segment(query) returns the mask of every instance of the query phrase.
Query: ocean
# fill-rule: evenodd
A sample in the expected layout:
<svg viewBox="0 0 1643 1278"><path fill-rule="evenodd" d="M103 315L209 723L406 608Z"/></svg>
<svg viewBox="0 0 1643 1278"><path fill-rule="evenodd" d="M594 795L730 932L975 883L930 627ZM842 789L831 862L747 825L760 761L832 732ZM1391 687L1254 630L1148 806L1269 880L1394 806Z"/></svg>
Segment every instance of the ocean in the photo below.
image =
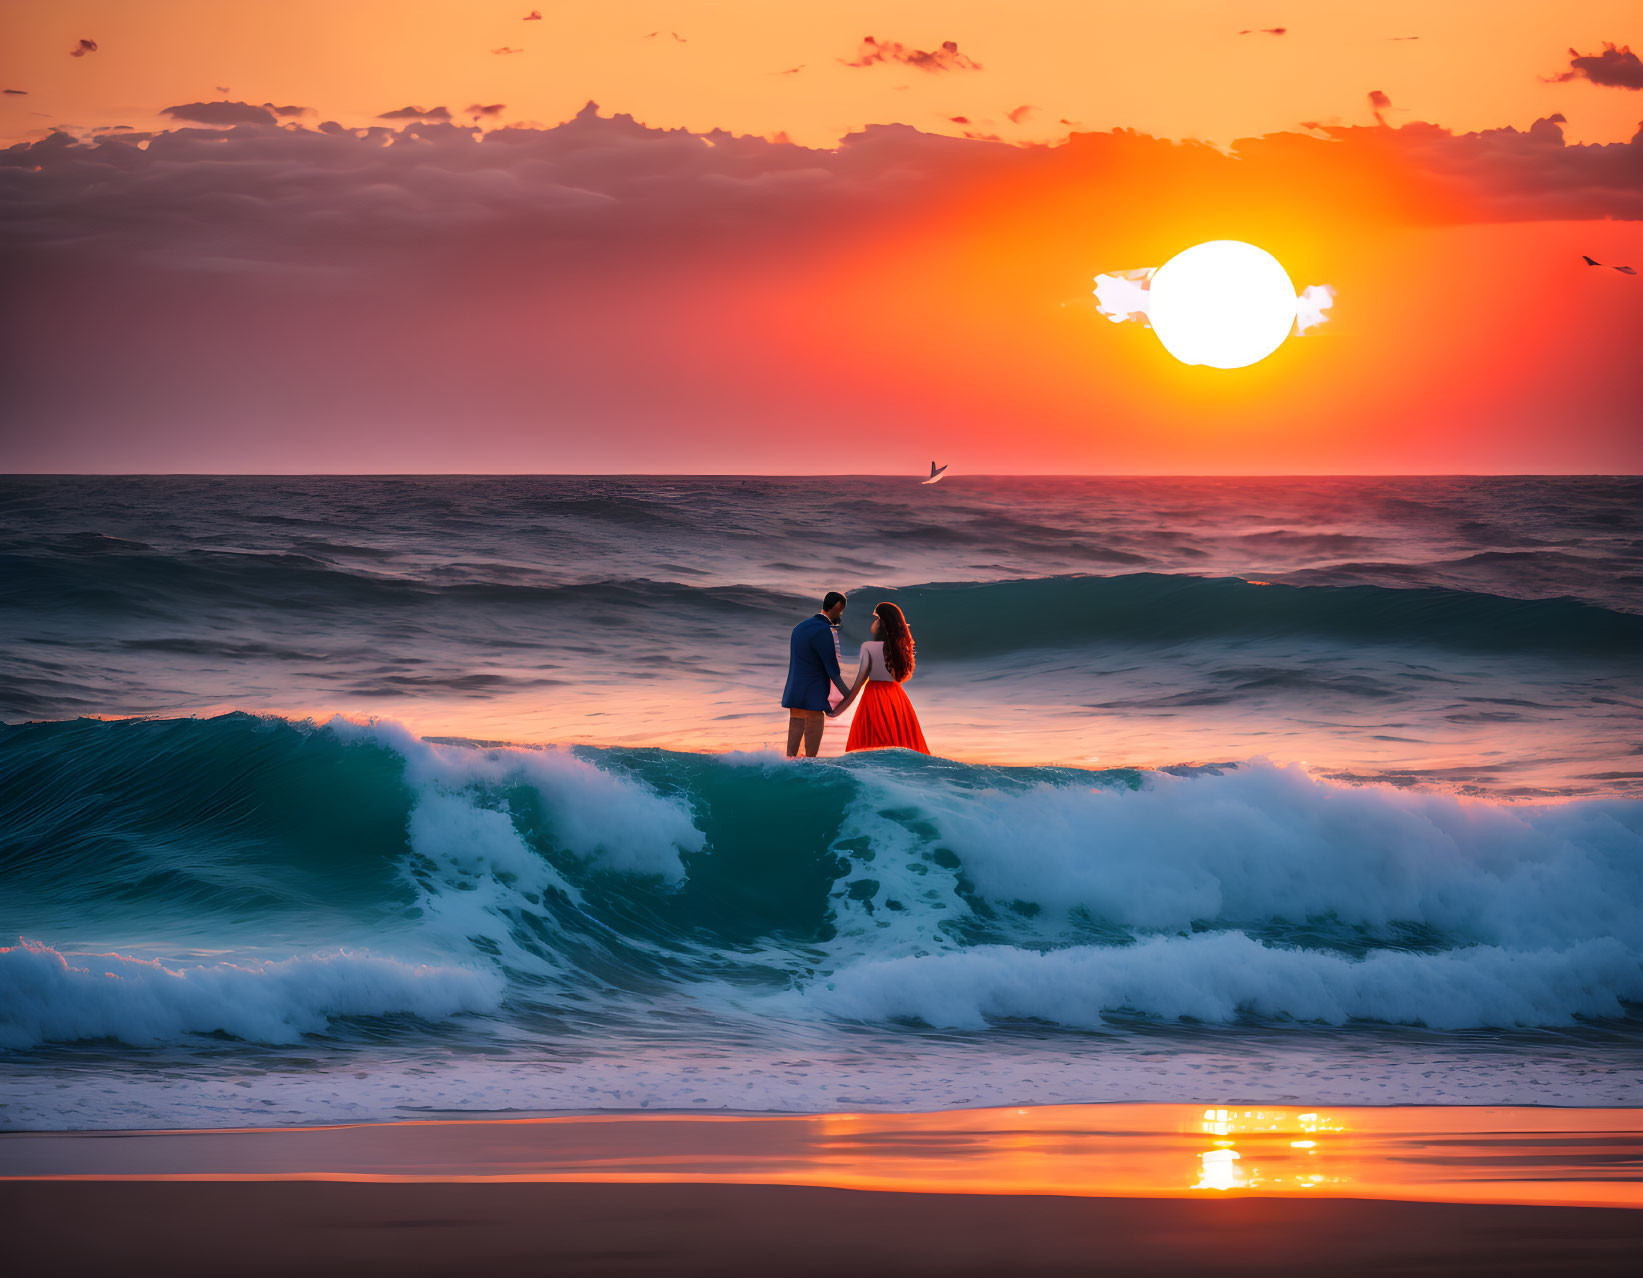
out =
<svg viewBox="0 0 1643 1278"><path fill-rule="evenodd" d="M806 1113L1094 1102L1643 1105L1643 481L1635 478L990 478L955 475L936 486L892 478L11 477L0 480L0 936L0 1114L4 1128L230 1127L613 1109ZM911 695L935 755L841 754L846 719L830 725L820 760L781 758L787 633L831 588L847 592L846 666L879 599L900 603L918 640Z"/></svg>

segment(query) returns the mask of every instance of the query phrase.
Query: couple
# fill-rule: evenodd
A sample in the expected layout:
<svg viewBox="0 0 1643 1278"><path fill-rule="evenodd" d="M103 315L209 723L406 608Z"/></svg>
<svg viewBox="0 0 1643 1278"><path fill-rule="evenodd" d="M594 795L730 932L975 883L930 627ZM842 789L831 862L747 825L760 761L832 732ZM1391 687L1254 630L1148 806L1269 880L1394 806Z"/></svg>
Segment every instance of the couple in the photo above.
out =
<svg viewBox="0 0 1643 1278"><path fill-rule="evenodd" d="M838 717L862 692L861 705L851 725L845 751L898 747L930 754L911 702L900 685L914 672L914 641L900 607L885 601L874 608L870 640L862 645L854 687L846 687L840 670L837 628L847 603L843 594L828 591L818 613L797 625L791 633L789 671L782 704L790 713L786 755L796 757L802 740L806 756L817 755L827 718ZM830 682L844 697L835 708L828 710Z"/></svg>

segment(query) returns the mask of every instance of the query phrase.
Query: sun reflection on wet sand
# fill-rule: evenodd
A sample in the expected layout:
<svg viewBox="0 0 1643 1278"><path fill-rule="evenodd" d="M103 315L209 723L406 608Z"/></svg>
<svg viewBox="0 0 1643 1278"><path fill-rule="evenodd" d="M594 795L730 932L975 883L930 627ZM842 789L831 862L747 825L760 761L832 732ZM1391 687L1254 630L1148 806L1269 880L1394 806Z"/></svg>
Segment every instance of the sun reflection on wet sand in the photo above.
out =
<svg viewBox="0 0 1643 1278"><path fill-rule="evenodd" d="M193 1132L0 1134L0 1177L90 1178L671 1182L773 1183L900 1191L1146 1197L1293 1195L1487 1203L1643 1206L1643 1119L1633 1110L1471 1107L1318 1110L1122 1104L891 1114L758 1115L602 1114L525 1119L427 1120L354 1126Z"/></svg>
<svg viewBox="0 0 1643 1278"><path fill-rule="evenodd" d="M1300 1112L1267 1108L1252 1110L1211 1107L1205 1110L1200 1126L1205 1134L1215 1137L1212 1148L1199 1154L1202 1170L1194 1189L1259 1191L1269 1193L1302 1192L1328 1186L1351 1186L1352 1177L1334 1172L1329 1143L1313 1137L1325 1133L1347 1133L1346 1124L1314 1111ZM1258 1152L1262 1163L1242 1166L1243 1156L1235 1147L1240 1136ZM1299 1157L1288 1151L1300 1151Z"/></svg>

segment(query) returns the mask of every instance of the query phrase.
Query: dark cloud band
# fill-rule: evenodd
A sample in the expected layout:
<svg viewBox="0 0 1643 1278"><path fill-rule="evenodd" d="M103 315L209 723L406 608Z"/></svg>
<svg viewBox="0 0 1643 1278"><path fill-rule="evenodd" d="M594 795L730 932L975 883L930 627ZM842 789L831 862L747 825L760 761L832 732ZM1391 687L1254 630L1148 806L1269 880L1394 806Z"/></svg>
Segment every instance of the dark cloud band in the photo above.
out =
<svg viewBox="0 0 1643 1278"><path fill-rule="evenodd" d="M1510 128L1457 135L1432 125L1333 127L1240 140L1229 155L1205 144L1181 144L1127 132L1077 134L1065 146L1018 148L923 133L906 126L873 126L826 150L763 138L647 128L626 115L601 116L593 106L552 128L455 126L448 108L405 107L384 116L403 127L348 128L328 120L310 129L278 117L292 108L218 101L166 108L174 121L223 129L211 137L195 126L149 135L103 133L81 141L64 132L0 151L0 239L11 262L60 247L181 265L196 257L309 267L359 263L361 254L419 253L436 262L465 240L493 255L573 252L585 261L653 252L677 256L695 242L799 235L804 228L922 216L965 188L1006 190L1030 185L1044 217L1053 217L1060 191L1131 192L1148 182L1190 181L1206 192L1306 191L1319 216L1359 213L1369 176L1390 192L1388 214L1426 222L1546 220L1587 218L1643 219L1643 132L1624 143L1567 145L1557 115L1522 131ZM495 118L502 104L474 104L471 118ZM208 203L214 212L204 231L198 210Z"/></svg>

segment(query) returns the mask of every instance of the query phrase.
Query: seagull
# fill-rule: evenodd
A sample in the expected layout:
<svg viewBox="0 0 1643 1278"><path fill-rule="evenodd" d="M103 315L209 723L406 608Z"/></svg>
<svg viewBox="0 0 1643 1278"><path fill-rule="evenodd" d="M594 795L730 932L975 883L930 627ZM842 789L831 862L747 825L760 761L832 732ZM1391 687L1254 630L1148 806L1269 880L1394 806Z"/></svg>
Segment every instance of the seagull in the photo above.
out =
<svg viewBox="0 0 1643 1278"><path fill-rule="evenodd" d="M1631 275L1637 275L1636 269L1628 265L1613 267L1619 272Z"/></svg>
<svg viewBox="0 0 1643 1278"><path fill-rule="evenodd" d="M1593 267L1600 266L1603 264L1586 255L1582 255L1584 261L1587 265Z"/></svg>
<svg viewBox="0 0 1643 1278"><path fill-rule="evenodd" d="M938 467L932 459L929 477L921 482L926 485L938 482L948 467L945 465Z"/></svg>

